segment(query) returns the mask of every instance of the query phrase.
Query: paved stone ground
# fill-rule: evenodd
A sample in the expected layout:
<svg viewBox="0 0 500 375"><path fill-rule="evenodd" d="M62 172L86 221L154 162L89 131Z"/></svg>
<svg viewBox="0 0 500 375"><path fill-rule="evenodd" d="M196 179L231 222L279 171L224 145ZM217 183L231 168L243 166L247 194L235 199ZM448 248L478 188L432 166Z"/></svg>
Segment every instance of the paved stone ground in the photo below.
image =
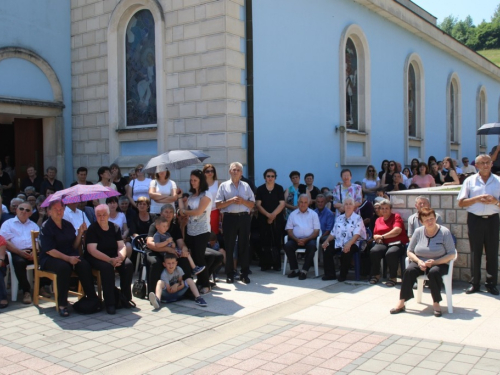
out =
<svg viewBox="0 0 500 375"><path fill-rule="evenodd" d="M454 285L454 314L447 314L444 301L442 318L433 318L429 291L424 291L423 304L418 304L412 299L407 305L407 313L391 317L388 312L398 298L399 290L381 285L370 286L365 283L349 283L325 282L318 278L309 278L304 281L290 280L280 274L255 271L250 285L219 283L217 289L205 298L210 306L202 308L187 300L168 305L158 311L153 311L147 300L136 300L137 309L120 310L113 317L103 313L85 316L74 313L67 319L59 318L52 303L43 303L40 308L14 303L0 313L0 374L71 374L86 373L109 374L361 374L500 374L500 299L485 293L467 296L462 292L466 285Z"/></svg>

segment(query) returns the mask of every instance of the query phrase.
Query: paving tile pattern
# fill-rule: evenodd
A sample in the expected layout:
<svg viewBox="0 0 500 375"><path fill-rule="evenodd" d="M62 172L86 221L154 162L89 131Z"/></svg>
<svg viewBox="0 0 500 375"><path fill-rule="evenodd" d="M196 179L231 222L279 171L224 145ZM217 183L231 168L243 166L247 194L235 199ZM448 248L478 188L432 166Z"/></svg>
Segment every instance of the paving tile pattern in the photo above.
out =
<svg viewBox="0 0 500 375"><path fill-rule="evenodd" d="M218 346L198 352L194 355L155 369L149 374L201 375L232 374L308 374L312 375L325 374L413 374L500 374L500 351L430 340L379 333L286 319L282 319L267 326L266 332L257 337L253 335L244 335L235 340L229 340L225 345L229 349L217 352Z"/></svg>

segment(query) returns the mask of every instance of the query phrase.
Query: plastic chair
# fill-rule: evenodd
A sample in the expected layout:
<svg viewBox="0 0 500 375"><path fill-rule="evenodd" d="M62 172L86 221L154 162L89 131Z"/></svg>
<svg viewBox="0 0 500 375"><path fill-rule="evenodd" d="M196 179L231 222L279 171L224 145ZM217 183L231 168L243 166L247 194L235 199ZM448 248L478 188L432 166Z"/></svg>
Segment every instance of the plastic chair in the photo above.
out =
<svg viewBox="0 0 500 375"><path fill-rule="evenodd" d="M449 267L448 274L442 276L442 278L445 289L446 296L447 300L448 310L449 314L453 313L452 296L452 286L453 268L454 262L457 257L457 253L454 259L449 262ZM424 281L428 279L427 275L422 275L417 278L417 298L416 296L417 303L421 303L424 284ZM408 267L410 261L408 257L405 260L406 267Z"/></svg>
<svg viewBox="0 0 500 375"><path fill-rule="evenodd" d="M319 243L321 235L321 230L316 239L316 245L317 249L314 255L314 264L315 276L318 277L319 275L318 254L320 249L320 245ZM284 257L283 270L283 275L287 274L286 273L286 268L288 261L287 255L285 251ZM296 254L299 253L305 253L305 248L299 248L296 250ZM284 241L285 245L287 243L288 239L288 235L286 235Z"/></svg>
<svg viewBox="0 0 500 375"><path fill-rule="evenodd" d="M8 258L9 264L7 270L6 279L10 273L11 295L11 299L13 302L17 301L18 296L19 284L17 277L13 268L12 256L10 252L6 251ZM31 285L33 285L34 269L34 263L26 267L27 276L29 281Z"/></svg>

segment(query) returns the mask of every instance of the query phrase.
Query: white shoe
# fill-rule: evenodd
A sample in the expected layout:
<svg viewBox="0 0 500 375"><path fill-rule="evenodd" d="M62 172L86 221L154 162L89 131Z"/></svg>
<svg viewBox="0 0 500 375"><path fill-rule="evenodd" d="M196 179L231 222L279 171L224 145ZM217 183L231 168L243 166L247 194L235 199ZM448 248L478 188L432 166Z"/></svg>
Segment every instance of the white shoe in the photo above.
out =
<svg viewBox="0 0 500 375"><path fill-rule="evenodd" d="M156 296L154 292L150 292L149 295L149 299L150 303L154 308L156 310L160 308L160 301Z"/></svg>

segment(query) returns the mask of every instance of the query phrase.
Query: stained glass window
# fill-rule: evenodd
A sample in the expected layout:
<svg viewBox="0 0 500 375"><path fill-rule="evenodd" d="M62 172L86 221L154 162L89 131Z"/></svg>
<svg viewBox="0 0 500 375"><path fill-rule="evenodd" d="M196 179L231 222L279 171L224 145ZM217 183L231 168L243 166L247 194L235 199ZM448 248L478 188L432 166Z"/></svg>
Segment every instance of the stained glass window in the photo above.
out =
<svg viewBox="0 0 500 375"><path fill-rule="evenodd" d="M455 115L456 111L455 104L455 88L453 82L451 82L450 87L450 138L451 142L455 142Z"/></svg>
<svg viewBox="0 0 500 375"><path fill-rule="evenodd" d="M153 124L157 124L156 81L155 52L155 37L154 20L150 11L146 10L141 10L134 14L127 27L125 39L126 39L126 104L127 126L133 126Z"/></svg>
<svg viewBox="0 0 500 375"><path fill-rule="evenodd" d="M348 129L358 130L359 125L358 122L358 84L357 75L358 65L356 48L351 38L348 38L346 44L345 58L346 72L346 125Z"/></svg>
<svg viewBox="0 0 500 375"><path fill-rule="evenodd" d="M408 73L408 133L410 137L417 137L416 130L416 111L417 105L416 100L416 78L414 66L410 62Z"/></svg>

